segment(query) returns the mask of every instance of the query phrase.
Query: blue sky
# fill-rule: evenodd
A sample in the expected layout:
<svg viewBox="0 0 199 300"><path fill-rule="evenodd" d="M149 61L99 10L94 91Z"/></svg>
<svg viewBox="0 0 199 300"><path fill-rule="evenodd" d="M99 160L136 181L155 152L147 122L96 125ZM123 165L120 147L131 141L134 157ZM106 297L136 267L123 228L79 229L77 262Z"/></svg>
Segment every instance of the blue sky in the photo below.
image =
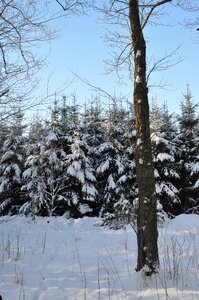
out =
<svg viewBox="0 0 199 300"><path fill-rule="evenodd" d="M51 91L58 90L71 81L73 76L70 70L82 77L87 79L92 84L101 88L111 94L129 94L132 90L132 82L126 79L125 84L118 84L117 75L113 73L114 74L106 75L104 60L108 58L112 49L104 40L104 36L106 32L103 24L98 19L97 15L77 17L72 16L59 22L58 26L62 27L57 38L48 45L43 46L40 51L46 54L50 48L50 53L47 60L48 65L42 72L42 77L41 82L44 88L48 79ZM167 81L166 89L154 88L150 89L150 99L154 98L160 106L166 100L170 111L174 112L179 110L179 104L183 97L181 93L186 92L186 85L189 84L192 93L194 97L195 102L199 101L199 71L198 64L199 42L199 32L195 30L186 28L178 25L178 22L186 17L182 11L173 7L169 7L167 16L160 20L166 24L175 24L172 26L148 26L144 33L147 40L148 54L148 60L152 57L161 58L174 50L181 45L177 55L173 59L174 61L182 58L182 62L163 72L153 73L150 81L150 85L157 84L160 80ZM91 95L95 93L86 85L76 78L73 83L65 90L64 94L69 95L74 91L77 95L79 104L83 105L85 101L90 99Z"/></svg>

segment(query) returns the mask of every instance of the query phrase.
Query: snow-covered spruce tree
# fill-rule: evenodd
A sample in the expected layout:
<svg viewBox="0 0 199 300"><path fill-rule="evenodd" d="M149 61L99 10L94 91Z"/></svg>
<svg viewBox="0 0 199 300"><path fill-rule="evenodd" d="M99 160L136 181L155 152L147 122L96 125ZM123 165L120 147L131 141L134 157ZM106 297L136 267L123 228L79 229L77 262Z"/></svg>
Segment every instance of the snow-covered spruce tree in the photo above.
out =
<svg viewBox="0 0 199 300"><path fill-rule="evenodd" d="M112 226L120 227L134 218L134 214L135 212L133 204L136 197L135 176L135 163L133 150L131 146L133 131L131 126L127 126L128 121L127 112L122 108L118 108L115 103L108 113L108 119L106 123L106 141L100 145L98 149L101 158L97 170L98 189L102 205L101 214L104 219L103 223ZM131 123L132 125L132 118Z"/></svg>
<svg viewBox="0 0 199 300"><path fill-rule="evenodd" d="M63 107L58 109L57 102L55 102L52 112L51 121L49 125L47 134L42 139L42 140L32 144L28 151L28 155L26 163L26 170L23 175L26 180L26 184L23 186L23 190L29 195L29 201L22 207L21 212L28 214L30 213L34 215L61 215L68 211L67 201L65 196L66 184L66 170L67 166L66 155L72 141L71 130L71 125L69 125L67 132L67 120L63 120Z"/></svg>
<svg viewBox="0 0 199 300"><path fill-rule="evenodd" d="M80 127L80 134L82 142L86 145L87 153L86 155L92 160L92 164L94 175L97 179L97 190L101 191L101 182L98 177L98 175L96 171L99 165L99 161L101 160L101 154L99 150L100 145L106 141L106 132L105 123L106 117L102 108L99 96L91 99L89 103L85 105L84 111L82 115ZM102 204L103 200L100 192L96 196L96 214L98 215L101 209Z"/></svg>
<svg viewBox="0 0 199 300"><path fill-rule="evenodd" d="M32 176L32 180L31 185L35 187L35 193L37 185L36 185L38 174L37 174L39 166L39 158L40 148L42 145L42 140L48 133L49 128L47 128L47 124L40 115L38 111L37 111L32 120L29 126L28 131L26 146L25 153L26 158L24 164L24 169L25 173L23 173L23 184L21 190L21 195L25 201L21 208L19 212L23 214L29 214L30 212L34 215L37 211L36 206L33 210L34 205L33 203L37 201L32 201L33 191L33 187L30 194L30 186L27 184L30 183L30 178L28 178L27 169L31 173L30 169L34 169Z"/></svg>
<svg viewBox="0 0 199 300"><path fill-rule="evenodd" d="M66 154L70 154L71 152L71 147L73 140L74 133L79 127L79 121L80 123L79 116L79 108L76 102L77 100L75 95L72 95L72 104L67 104L67 97L65 96L62 97L62 102L61 106L56 108L56 105L55 108L55 113L52 117L52 123L59 128L59 132L63 137L64 140L63 145L64 150Z"/></svg>
<svg viewBox="0 0 199 300"><path fill-rule="evenodd" d="M42 215L42 210L44 199L44 188L45 190L44 178L42 172L42 166L43 162L41 158L40 159L40 154L43 144L40 142L36 142L35 144L31 144L31 147L28 147L26 154L27 156L25 163L25 170L23 174L24 182L22 189L21 189L27 200L22 207L21 207L19 212L22 214L35 216L36 215Z"/></svg>
<svg viewBox="0 0 199 300"><path fill-rule="evenodd" d="M102 113L102 109L101 105L100 100L97 96L95 98L91 100L91 103L85 105L85 108L83 114L82 113L81 132L82 140L87 144L88 152L89 156L93 159L94 167L95 168L97 167L99 157L98 148L104 141L105 143L106 132L105 125L104 127L105 121L105 117Z"/></svg>
<svg viewBox="0 0 199 300"><path fill-rule="evenodd" d="M161 117L161 110L157 103L153 98L150 107L150 128L151 134L153 133L157 133L161 131L161 128L163 124Z"/></svg>
<svg viewBox="0 0 199 300"><path fill-rule="evenodd" d="M66 197L69 207L69 216L76 218L86 216L93 216L98 214L99 206L97 202L97 195L98 193L96 189L96 179L94 174L93 161L91 157L89 157L86 143L80 140L79 131L74 131L73 141L71 145L71 153L67 155L67 166L66 173L67 177L66 188Z"/></svg>
<svg viewBox="0 0 199 300"><path fill-rule="evenodd" d="M35 115L34 115L29 127L28 134L28 141L29 145L33 144L42 140L43 137L47 135L48 130L46 121L43 118L40 114L38 110Z"/></svg>
<svg viewBox="0 0 199 300"><path fill-rule="evenodd" d="M135 136L136 134L134 124L134 113L131 106L126 110L120 108L119 112L116 110L114 114L115 124L116 125L119 119L119 123L124 132L123 139L121 135L121 141L124 147L124 152L122 157L122 161L124 168L124 173L119 179L117 183L118 186L117 191L118 197L118 201L114 205L114 211L115 219L119 221L118 223L125 224L132 223L136 231L137 221L138 195L138 190L136 180L135 157L134 149L132 146L135 142Z"/></svg>
<svg viewBox="0 0 199 300"><path fill-rule="evenodd" d="M25 159L24 154L25 152L24 147L25 143L25 139L23 135L24 126L22 124L22 120L23 116L20 109L16 109L16 111L13 115L13 119L11 124L7 128L7 137L4 141L3 146L1 149L0 168L0 215L10 214L14 214L18 213L20 207L26 199L22 199L21 194L22 179L22 175L24 168L24 161Z"/></svg>
<svg viewBox="0 0 199 300"><path fill-rule="evenodd" d="M194 212L199 212L199 154L199 140L197 131L198 117L196 114L196 106L193 101L189 86L187 86L187 91L184 97L184 101L181 102L181 113L179 117L180 131L175 140L178 147L178 154L177 158L179 162L180 176L180 180L179 187L180 191L181 207L181 212L189 213Z"/></svg>
<svg viewBox="0 0 199 300"><path fill-rule="evenodd" d="M0 116L0 159L3 153L2 151L3 151L2 147L3 147L4 142L8 136L10 131L9 129L9 125L7 124L10 124L5 121L7 120L1 119L1 113Z"/></svg>
<svg viewBox="0 0 199 300"><path fill-rule="evenodd" d="M29 202L20 210L27 214L40 215L46 215L50 216L55 215L63 215L67 210L67 201L64 195L66 188L66 154L63 148L64 139L63 138L56 129L51 129L46 137L32 148L26 161L26 169L23 175L27 183L22 188L26 191L30 198Z"/></svg>
<svg viewBox="0 0 199 300"><path fill-rule="evenodd" d="M174 139L176 135L176 129L173 120L173 116L169 113L166 103L161 110L157 104L153 103L151 113L151 135L155 176L156 188L157 200L159 201L158 210L161 216L161 208L165 212L170 216L173 216L179 213L181 205L179 195L179 191L177 187L179 183L179 177L178 170L175 158L177 149L175 144Z"/></svg>

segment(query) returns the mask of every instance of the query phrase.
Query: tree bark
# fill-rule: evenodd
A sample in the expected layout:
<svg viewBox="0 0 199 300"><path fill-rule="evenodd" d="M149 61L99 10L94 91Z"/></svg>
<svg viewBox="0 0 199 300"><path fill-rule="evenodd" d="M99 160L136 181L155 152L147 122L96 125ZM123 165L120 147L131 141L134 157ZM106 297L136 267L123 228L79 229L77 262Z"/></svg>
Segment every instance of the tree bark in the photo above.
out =
<svg viewBox="0 0 199 300"><path fill-rule="evenodd" d="M135 116L136 138L135 152L136 160L136 174L138 187L139 203L137 225L137 237L138 253L137 266L136 270L140 271L144 266L148 267L147 275L151 275L155 271L159 261L158 256L158 247L157 243L158 239L157 225L156 202L155 184L152 157L150 134L149 112L148 95L148 91L146 79L146 45L140 20L139 7L139 0L129 0L129 18L131 27L132 39L132 44L134 51L134 102Z"/></svg>

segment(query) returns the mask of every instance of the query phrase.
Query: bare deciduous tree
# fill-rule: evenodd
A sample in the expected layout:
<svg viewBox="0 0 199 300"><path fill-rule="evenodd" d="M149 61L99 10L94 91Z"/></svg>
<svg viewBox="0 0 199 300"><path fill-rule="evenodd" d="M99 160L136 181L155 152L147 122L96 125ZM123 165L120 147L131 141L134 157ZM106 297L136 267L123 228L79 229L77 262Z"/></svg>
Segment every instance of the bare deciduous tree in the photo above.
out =
<svg viewBox="0 0 199 300"><path fill-rule="evenodd" d="M14 106L19 105L27 105L24 103L28 103L27 107L32 105L31 101L32 92L37 86L38 81L35 75L45 64L45 59L48 53L43 54L45 55L38 54L41 43L48 41L55 37L56 33L55 26L53 26L52 22L59 18L67 16L76 13L75 8L79 1L64 1L62 9L58 5L55 6L55 0L37 1L39 0L1 0L0 3L0 116L5 119L11 114ZM56 2L61 4L61 0ZM65 11L63 13L63 7Z"/></svg>
<svg viewBox="0 0 199 300"><path fill-rule="evenodd" d="M136 127L136 144L135 148L136 158L136 171L139 194L139 202L137 228L138 257L137 266L137 271L141 270L146 265L148 268L147 274L151 274L156 270L158 263L158 247L157 243L158 237L157 229L156 198L154 172L152 160L150 132L149 113L148 94L146 70L146 43L144 37L143 30L150 18L156 8L169 2L172 0L167 0L155 2L150 1L150 3L144 5L143 7L148 9L148 12L142 22L141 19L139 5L141 1L133 0L129 0L129 13L130 25L132 36L132 44L134 52L134 103Z"/></svg>
<svg viewBox="0 0 199 300"><path fill-rule="evenodd" d="M31 1L25 0L21 1L13 0L8 1L6 0L2 0L0 4L0 104L1 113L7 113L3 110L16 104L16 102L20 103L27 95L34 85L33 75L41 66L43 62L41 58L36 56L34 50L37 45L38 47L38 42L51 39L51 31L47 28L43 12L37 10L36 3L35 1Z"/></svg>
<svg viewBox="0 0 199 300"><path fill-rule="evenodd" d="M113 68L119 69L124 65L128 66L130 74L134 82L134 104L135 116L136 138L135 152L136 158L136 172L139 194L139 203L137 225L137 233L138 253L137 266L136 270L139 271L145 267L147 267L146 273L149 275L155 272L159 263L158 254L158 237L157 226L156 203L156 198L154 174L151 149L149 118L149 111L147 77L146 44L143 31L149 22L152 22L151 17L155 17L157 21L158 12L160 12L160 7L173 0L154 1L136 0L123 1L115 0L113 1L108 1L103 6L102 10L105 14L107 22L114 24L117 28L111 38L111 32L109 35L111 42L116 43L119 49L119 55L116 55L110 65Z"/></svg>

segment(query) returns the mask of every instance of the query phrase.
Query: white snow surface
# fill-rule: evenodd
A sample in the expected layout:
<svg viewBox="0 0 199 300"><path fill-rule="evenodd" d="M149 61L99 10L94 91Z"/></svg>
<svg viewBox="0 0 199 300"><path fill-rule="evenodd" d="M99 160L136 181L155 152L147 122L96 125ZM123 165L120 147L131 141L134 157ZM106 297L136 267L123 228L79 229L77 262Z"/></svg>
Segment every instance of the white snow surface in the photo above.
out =
<svg viewBox="0 0 199 300"><path fill-rule="evenodd" d="M141 50L137 50L136 55L136 57L140 57L142 53Z"/></svg>
<svg viewBox="0 0 199 300"><path fill-rule="evenodd" d="M1 160L2 163L8 160L13 158L15 155L14 151L10 150L7 151L7 152L2 155Z"/></svg>
<svg viewBox="0 0 199 300"><path fill-rule="evenodd" d="M52 131L52 132L49 133L46 139L48 141L46 142L53 141L57 141L58 139L56 134Z"/></svg>
<svg viewBox="0 0 199 300"><path fill-rule="evenodd" d="M167 161L173 162L174 160L173 156L170 155L166 153L160 153L157 155L157 159L161 161L161 162L166 160Z"/></svg>
<svg viewBox="0 0 199 300"><path fill-rule="evenodd" d="M122 299L133 300L140 299L155 300L176 299L190 300L199 299L199 215L181 215L172 220L166 220L159 230L159 240L160 268L158 273L150 278L146 276L141 272L136 273L134 269L136 264L137 250L135 233L130 225L126 229L116 230L93 225L101 220L93 217L74 220L63 217L42 218L37 216L35 220L18 216L0 218L0 293L3 300L96 300L118 300Z"/></svg>
<svg viewBox="0 0 199 300"><path fill-rule="evenodd" d="M191 164L191 165L190 169L191 167L191 174L192 176L195 172L195 174L199 173L199 162L198 162Z"/></svg>
<svg viewBox="0 0 199 300"><path fill-rule="evenodd" d="M141 79L139 75L137 75L135 81L137 82L135 83L140 83L141 81Z"/></svg>

